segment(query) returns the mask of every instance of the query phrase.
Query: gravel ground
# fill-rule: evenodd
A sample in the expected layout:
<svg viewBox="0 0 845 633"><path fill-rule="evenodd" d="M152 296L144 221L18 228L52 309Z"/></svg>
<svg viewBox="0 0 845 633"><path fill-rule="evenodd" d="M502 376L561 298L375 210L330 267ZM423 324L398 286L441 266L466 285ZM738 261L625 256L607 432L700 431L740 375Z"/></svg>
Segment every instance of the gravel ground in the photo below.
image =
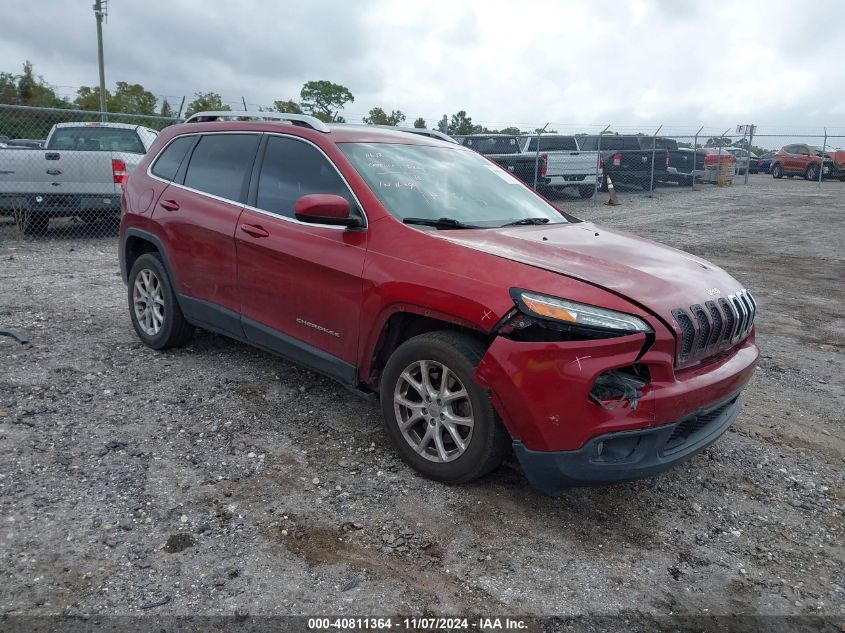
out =
<svg viewBox="0 0 845 633"><path fill-rule="evenodd" d="M333 382L237 342L200 332L188 348L159 354L141 345L130 325L113 239L82 240L70 229L51 241L0 243L0 327L17 327L31 334L29 346L0 336L0 614L318 614L592 614L639 613L840 615L845 612L845 483L843 263L845 184L773 179L760 175L747 187L661 188L654 194L620 191L621 207L566 197L560 202L577 215L671 244L722 265L752 290L760 306L757 335L764 356L744 398L744 411L730 433L701 455L659 478L604 488L574 489L555 499L532 492L517 466L510 464L471 486L448 487L419 478L398 459L382 431L376 404L360 400Z"/></svg>

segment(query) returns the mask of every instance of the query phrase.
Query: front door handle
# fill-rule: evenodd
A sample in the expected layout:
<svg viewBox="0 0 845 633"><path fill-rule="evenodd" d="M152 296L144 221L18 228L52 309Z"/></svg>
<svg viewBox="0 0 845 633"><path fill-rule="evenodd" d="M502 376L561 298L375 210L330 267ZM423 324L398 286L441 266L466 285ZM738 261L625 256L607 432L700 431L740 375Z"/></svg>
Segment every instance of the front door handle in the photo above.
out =
<svg viewBox="0 0 845 633"><path fill-rule="evenodd" d="M265 237L269 237L269 232L264 229L259 225L245 224L240 224L240 230L256 238Z"/></svg>
<svg viewBox="0 0 845 633"><path fill-rule="evenodd" d="M52 175L56 176L62 174L61 170L55 169L49 169L45 171L48 175Z"/></svg>
<svg viewBox="0 0 845 633"><path fill-rule="evenodd" d="M168 211L175 211L179 210L180 206L178 202L174 200L164 200L159 203L161 207Z"/></svg>

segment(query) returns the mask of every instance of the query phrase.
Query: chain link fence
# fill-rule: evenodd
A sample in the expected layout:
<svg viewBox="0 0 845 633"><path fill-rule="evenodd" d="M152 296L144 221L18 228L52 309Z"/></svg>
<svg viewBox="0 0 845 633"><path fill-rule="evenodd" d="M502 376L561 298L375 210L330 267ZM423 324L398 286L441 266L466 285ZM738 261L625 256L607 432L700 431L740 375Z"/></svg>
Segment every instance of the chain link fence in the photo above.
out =
<svg viewBox="0 0 845 633"><path fill-rule="evenodd" d="M732 128L661 126L649 132L634 128L603 126L566 127L550 124L541 130L521 132L517 126L505 128L511 133L481 133L454 137L459 143L485 155L552 200L572 204L573 200L594 198L598 192L612 189L625 196L665 188L746 185L750 176L803 178L810 181L845 180L845 134L828 134L827 129L786 131L752 126ZM141 160L160 130L179 121L173 118L64 109L38 108L0 104L0 240L114 238L117 231L121 184Z"/></svg>
<svg viewBox="0 0 845 633"><path fill-rule="evenodd" d="M824 129L808 133L758 129L750 126L740 126L739 132L700 127L694 132L685 129L665 130L661 127L652 133L604 129L600 131L586 132L481 133L457 137L460 143L485 155L549 198L568 197L590 198L598 191L607 191L609 184L626 192L653 191L660 187L692 187L696 185L748 185L750 175L771 174L775 177L801 177L821 185L822 180L845 180L845 135L831 135Z"/></svg>
<svg viewBox="0 0 845 633"><path fill-rule="evenodd" d="M176 119L139 115L92 112L80 110L24 107L0 104L0 239L77 239L115 237L119 218L121 186L127 175L139 163L161 129L176 122Z"/></svg>

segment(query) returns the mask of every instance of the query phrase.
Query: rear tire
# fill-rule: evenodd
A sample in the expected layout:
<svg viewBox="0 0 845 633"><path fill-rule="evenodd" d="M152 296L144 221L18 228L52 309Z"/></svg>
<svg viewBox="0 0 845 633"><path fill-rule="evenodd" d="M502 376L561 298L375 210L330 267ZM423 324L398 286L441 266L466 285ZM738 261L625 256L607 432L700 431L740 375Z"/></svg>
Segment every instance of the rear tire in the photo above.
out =
<svg viewBox="0 0 845 633"><path fill-rule="evenodd" d="M784 175L782 166L779 164L775 164L771 166L771 173L774 179L781 179Z"/></svg>
<svg viewBox="0 0 845 633"><path fill-rule="evenodd" d="M510 440L492 405L488 392L474 381L474 373L485 352L482 342L466 334L445 330L418 335L401 344L390 357L382 373L380 388L381 408L387 434L405 462L426 477L449 484L467 483L485 475L500 465L509 450Z"/></svg>
<svg viewBox="0 0 845 633"><path fill-rule="evenodd" d="M580 197L584 199L588 199L592 197L595 193L595 186L580 186L578 189Z"/></svg>
<svg viewBox="0 0 845 633"><path fill-rule="evenodd" d="M153 349L160 350L184 345L192 338L195 328L185 318L178 303L169 278L160 255L156 253L147 253L140 256L135 262L129 275L128 298L130 317L134 328L142 342Z"/></svg>

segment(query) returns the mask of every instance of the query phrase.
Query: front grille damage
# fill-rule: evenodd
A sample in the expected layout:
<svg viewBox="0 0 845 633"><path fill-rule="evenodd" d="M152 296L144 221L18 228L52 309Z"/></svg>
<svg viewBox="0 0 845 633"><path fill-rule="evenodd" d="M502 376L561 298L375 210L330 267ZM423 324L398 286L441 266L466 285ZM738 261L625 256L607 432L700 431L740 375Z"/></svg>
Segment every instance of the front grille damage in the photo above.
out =
<svg viewBox="0 0 845 633"><path fill-rule="evenodd" d="M742 290L718 301L708 300L703 305L695 304L685 308L677 308L671 311L677 323L680 334L676 361L676 365L687 365L711 357L735 345L749 335L752 329L758 305L748 290Z"/></svg>

